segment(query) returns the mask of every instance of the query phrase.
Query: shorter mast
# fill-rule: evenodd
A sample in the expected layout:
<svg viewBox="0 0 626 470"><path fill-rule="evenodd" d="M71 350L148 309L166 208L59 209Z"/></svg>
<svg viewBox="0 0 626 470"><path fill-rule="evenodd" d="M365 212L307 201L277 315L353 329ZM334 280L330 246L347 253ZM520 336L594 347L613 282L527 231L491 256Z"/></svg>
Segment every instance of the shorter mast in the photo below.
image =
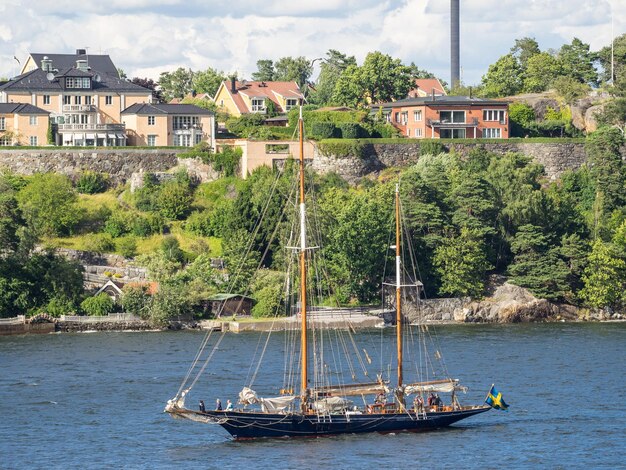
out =
<svg viewBox="0 0 626 470"><path fill-rule="evenodd" d="M403 357L402 330L401 292L401 274L400 223L400 209L399 188L399 184L396 184L395 199L396 245L396 311L396 325L397 347L397 366L398 388L401 388L403 383L403 367L402 363Z"/></svg>
<svg viewBox="0 0 626 470"><path fill-rule="evenodd" d="M306 212L304 183L305 179L304 168L304 155L302 105L300 111L298 123L299 135L299 153L300 169L299 173L300 185L300 272L301 280L300 285L301 333L301 401L302 411L305 412L308 386L308 361L307 316L307 294L306 271Z"/></svg>

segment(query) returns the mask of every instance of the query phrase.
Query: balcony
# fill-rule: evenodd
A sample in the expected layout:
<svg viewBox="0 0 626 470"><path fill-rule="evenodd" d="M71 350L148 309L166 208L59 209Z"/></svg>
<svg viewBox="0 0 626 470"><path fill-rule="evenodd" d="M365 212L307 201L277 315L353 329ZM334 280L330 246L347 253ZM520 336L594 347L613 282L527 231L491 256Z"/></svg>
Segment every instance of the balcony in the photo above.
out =
<svg viewBox="0 0 626 470"><path fill-rule="evenodd" d="M429 127L450 128L457 128L478 127L478 118L473 118L467 122L452 122L448 120L439 120L427 119L427 124Z"/></svg>
<svg viewBox="0 0 626 470"><path fill-rule="evenodd" d="M91 123L85 124L80 124L76 123L74 124L58 124L58 131L102 131L121 132L125 131L125 124L95 124Z"/></svg>
<svg viewBox="0 0 626 470"><path fill-rule="evenodd" d="M175 134L192 134L200 132L201 134L202 130L202 125L198 123L194 124L173 126L173 130Z"/></svg>
<svg viewBox="0 0 626 470"><path fill-rule="evenodd" d="M63 107L63 111L64 113L75 112L80 112L95 113L97 108L93 105L89 104L73 104L75 105L68 104L64 104Z"/></svg>

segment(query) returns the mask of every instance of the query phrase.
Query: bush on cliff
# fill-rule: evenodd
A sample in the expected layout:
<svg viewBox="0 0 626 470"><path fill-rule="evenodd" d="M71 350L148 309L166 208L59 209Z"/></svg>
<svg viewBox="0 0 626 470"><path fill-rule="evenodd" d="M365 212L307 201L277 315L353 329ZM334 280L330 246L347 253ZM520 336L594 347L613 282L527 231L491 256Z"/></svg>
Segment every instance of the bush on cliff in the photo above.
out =
<svg viewBox="0 0 626 470"><path fill-rule="evenodd" d="M90 316L103 316L107 315L113 311L114 307L114 303L110 296L103 292L98 295L86 298L80 305L81 311Z"/></svg>

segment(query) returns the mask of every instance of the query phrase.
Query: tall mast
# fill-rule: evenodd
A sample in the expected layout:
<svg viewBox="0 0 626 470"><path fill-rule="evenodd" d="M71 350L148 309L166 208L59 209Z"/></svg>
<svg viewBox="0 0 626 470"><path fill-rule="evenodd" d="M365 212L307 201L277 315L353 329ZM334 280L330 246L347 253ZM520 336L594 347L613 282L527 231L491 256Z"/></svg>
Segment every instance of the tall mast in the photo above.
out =
<svg viewBox="0 0 626 470"><path fill-rule="evenodd" d="M305 219L306 215L304 181L305 179L304 168L304 154L302 106L300 106L300 111L298 123L299 131L300 188L300 274L301 282L300 288L301 292L300 296L301 320L301 403L304 412L308 386L308 363L307 320L307 294L306 271L306 228Z"/></svg>
<svg viewBox="0 0 626 470"><path fill-rule="evenodd" d="M403 352L402 337L402 323L401 300L401 264L400 233L400 209L399 184L396 184L395 199L396 242L396 310L397 310L396 319L397 351L397 365L398 387L400 388L403 383L403 377L402 356Z"/></svg>

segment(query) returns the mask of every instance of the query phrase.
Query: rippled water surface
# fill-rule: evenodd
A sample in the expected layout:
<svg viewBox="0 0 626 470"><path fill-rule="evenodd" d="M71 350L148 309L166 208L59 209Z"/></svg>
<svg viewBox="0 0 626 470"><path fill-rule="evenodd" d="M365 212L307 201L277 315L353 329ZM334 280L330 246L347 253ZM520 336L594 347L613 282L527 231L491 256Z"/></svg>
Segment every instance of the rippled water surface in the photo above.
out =
<svg viewBox="0 0 626 470"><path fill-rule="evenodd" d="M463 402L481 402L492 382L496 384L511 407L509 413L492 411L467 420L445 430L419 434L378 435L353 435L331 438L235 442L219 427L174 420L162 412L165 402L174 395L204 335L197 332L60 334L40 336L0 337L0 468L301 468L403 468L624 468L626 464L626 324L607 323L603 324L558 324L491 326L441 326L437 330L450 372L471 388ZM221 346L222 360L214 362L205 379L194 388L197 397L211 404L216 396L234 398L249 370L249 359L259 346L259 334L227 335ZM269 345L270 357L282 355L280 336L276 345ZM277 381L282 381L282 359L275 364ZM372 333L358 333L366 343L372 341Z"/></svg>

